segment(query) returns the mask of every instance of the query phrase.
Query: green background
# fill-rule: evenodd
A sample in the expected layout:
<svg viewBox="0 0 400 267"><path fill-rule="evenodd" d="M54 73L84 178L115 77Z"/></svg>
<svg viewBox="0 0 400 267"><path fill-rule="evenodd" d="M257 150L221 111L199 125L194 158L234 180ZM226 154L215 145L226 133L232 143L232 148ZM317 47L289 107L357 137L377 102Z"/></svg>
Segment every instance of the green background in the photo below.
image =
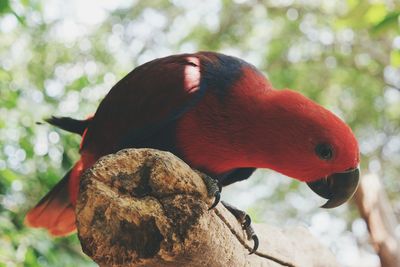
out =
<svg viewBox="0 0 400 267"><path fill-rule="evenodd" d="M94 112L99 102L113 85L133 68L151 59L176 53L210 50L238 56L257 66L270 80L275 88L290 88L301 92L334 112L350 124L359 140L362 158L361 169L363 175L372 174L379 176L398 217L400 213L400 70L400 34L399 25L400 1L322 0L273 0L269 1L245 0L230 1L220 0L194 1L181 0L123 1L0 0L0 266L91 266L95 265L81 251L76 235L66 238L50 238L44 230L26 228L23 224L24 214L56 183L78 158L79 137L58 130L48 125L36 125L50 114L83 118ZM224 190L223 198L247 210L257 222L264 222L282 226L305 225L335 253L343 266L379 266L379 260L369 243L366 225L359 217L357 209L352 203L328 212L317 208L323 202L302 184L270 171L258 171L251 179ZM400 237L400 226L396 231Z"/></svg>

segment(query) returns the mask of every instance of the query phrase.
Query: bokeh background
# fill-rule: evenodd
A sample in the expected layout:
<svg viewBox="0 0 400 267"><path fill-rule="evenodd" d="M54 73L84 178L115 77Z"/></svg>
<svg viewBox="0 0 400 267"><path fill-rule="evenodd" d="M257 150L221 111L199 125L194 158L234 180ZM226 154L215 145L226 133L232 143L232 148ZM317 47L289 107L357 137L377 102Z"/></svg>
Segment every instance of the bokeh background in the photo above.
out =
<svg viewBox="0 0 400 267"><path fill-rule="evenodd" d="M101 1L95 0L0 0L0 266L96 266L82 252L76 235L66 238L53 239L43 230L25 228L23 222L24 214L60 179L78 157L79 137L48 126L35 124L52 114L82 118L94 112L99 102L114 84L136 66L152 59L176 53L212 50L240 57L257 66L270 80L276 88L291 88L299 91L333 111L350 124L359 139L362 158L361 170L363 175L371 174L379 177L397 219L400 215L400 33L399 25L400 2L396 0L210 0L197 1L179 0L130 1L126 0ZM304 185L270 171L260 170L249 180L224 189L223 198L248 211L256 222L264 222L285 227L304 225L336 254L341 266L380 266L379 258L370 243L367 226L353 202L331 211L318 208L322 201ZM395 236L400 239L400 226L396 225Z"/></svg>

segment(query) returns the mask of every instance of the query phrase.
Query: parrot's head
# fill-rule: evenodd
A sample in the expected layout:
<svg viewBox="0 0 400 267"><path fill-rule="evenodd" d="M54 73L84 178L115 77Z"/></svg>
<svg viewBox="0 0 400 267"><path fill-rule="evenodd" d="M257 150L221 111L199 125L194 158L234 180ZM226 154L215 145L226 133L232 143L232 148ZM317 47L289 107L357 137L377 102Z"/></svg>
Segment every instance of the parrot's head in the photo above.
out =
<svg viewBox="0 0 400 267"><path fill-rule="evenodd" d="M312 190L329 201L322 207L329 208L339 206L353 195L357 187L359 179L359 153L358 142L349 126L331 112L307 98L299 93L290 90L272 91L271 104L267 113L276 118L269 118L267 128L280 129L272 133L274 142L268 142L267 160L270 168L288 176L307 183Z"/></svg>

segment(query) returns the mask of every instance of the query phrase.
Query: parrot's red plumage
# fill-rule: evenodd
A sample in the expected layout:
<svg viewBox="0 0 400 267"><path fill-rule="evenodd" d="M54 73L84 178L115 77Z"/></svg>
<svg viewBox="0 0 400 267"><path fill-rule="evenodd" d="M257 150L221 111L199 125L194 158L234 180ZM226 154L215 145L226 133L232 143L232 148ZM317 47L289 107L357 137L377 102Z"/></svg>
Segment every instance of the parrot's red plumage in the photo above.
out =
<svg viewBox="0 0 400 267"><path fill-rule="evenodd" d="M348 182L348 173L358 178L358 171L354 174L359 162L358 144L350 128L334 114L296 92L288 90L275 90L256 68L240 59L212 52L200 52L193 54L183 54L157 59L138 67L115 85L101 103L93 117L83 121L66 118L54 118L49 122L62 128L83 135L81 147L81 158L61 182L28 213L26 220L29 225L36 227L45 227L54 235L66 235L75 229L75 218L73 210L78 194L79 178L83 171L92 166L100 157L128 147L147 147L170 151L184 160L192 167L200 170L219 180L221 185L227 185L240 180L247 179L256 168L269 168L302 181L310 183L312 189L325 198L336 198L331 193L341 195L326 207L343 203L354 191L341 194L342 187L354 187L354 182ZM321 186L320 181L325 181L337 174L341 175L341 184L326 192L326 183Z"/></svg>

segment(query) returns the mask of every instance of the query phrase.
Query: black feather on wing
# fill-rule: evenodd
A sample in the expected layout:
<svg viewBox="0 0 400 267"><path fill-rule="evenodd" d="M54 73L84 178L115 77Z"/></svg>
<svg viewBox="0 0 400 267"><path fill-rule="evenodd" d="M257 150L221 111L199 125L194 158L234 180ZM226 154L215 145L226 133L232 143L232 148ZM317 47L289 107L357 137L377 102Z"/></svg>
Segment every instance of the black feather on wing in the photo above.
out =
<svg viewBox="0 0 400 267"><path fill-rule="evenodd" d="M51 118L45 119L46 122L61 129L66 130L66 131L78 134L83 135L83 134L85 130L88 126L90 119L84 120L79 120L68 117L58 117L52 116Z"/></svg>

